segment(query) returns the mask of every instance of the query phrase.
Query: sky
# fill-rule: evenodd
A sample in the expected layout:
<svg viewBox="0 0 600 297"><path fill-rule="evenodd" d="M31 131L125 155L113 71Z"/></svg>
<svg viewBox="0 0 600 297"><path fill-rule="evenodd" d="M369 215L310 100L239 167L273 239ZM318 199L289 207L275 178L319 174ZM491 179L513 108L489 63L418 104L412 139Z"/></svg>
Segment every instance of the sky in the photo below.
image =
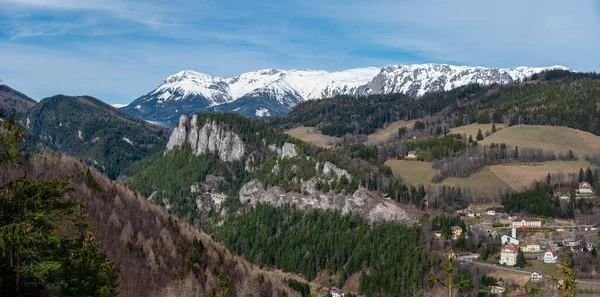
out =
<svg viewBox="0 0 600 297"><path fill-rule="evenodd" d="M446 1L421 0L415 1L389 0L369 1L287 0L238 1L230 0L145 0L0 0L0 80L36 100L57 94L76 95L91 95L109 103L128 103L154 89L169 75L188 69L223 77L232 77L244 72L267 68L340 70L351 68L399 64L432 63L495 67L540 66L563 65L578 71L600 71L600 1L589 0L567 1L560 0L498 1L464 0Z"/></svg>

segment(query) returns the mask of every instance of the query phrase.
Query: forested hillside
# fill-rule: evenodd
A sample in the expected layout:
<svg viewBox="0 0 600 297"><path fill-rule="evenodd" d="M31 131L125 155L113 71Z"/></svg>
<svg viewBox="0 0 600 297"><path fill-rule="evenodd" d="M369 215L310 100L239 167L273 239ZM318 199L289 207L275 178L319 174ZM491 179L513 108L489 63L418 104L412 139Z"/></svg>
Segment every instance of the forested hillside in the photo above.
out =
<svg viewBox="0 0 600 297"><path fill-rule="evenodd" d="M299 296L281 282L232 254L203 233L167 214L159 207L152 204L123 186L114 182L82 163L66 156L43 155L33 160L20 160L20 165L1 166L0 185L0 223L2 228L0 234L0 296L156 296ZM20 295L14 285L20 278L23 283ZM22 268L21 274L13 272L15 264ZM20 246L14 245L18 237Z"/></svg>
<svg viewBox="0 0 600 297"><path fill-rule="evenodd" d="M424 126L419 129L433 129L441 133L444 129L473 123L503 123L507 126L518 124L557 125L566 126L591 132L600 136L600 112L597 103L600 98L600 77L594 73L575 73L567 71L555 70L535 75L527 81L515 84L482 86L478 85L470 85L449 91L429 94L419 97L410 97L400 94L361 96L339 96L314 102L299 103L286 117L271 120L271 124L286 128L290 128L301 125L319 128L324 135L341 136L348 134L369 134L395 121L425 118Z"/></svg>
<svg viewBox="0 0 600 297"><path fill-rule="evenodd" d="M133 165L125 173L132 176L128 183L134 189L146 196L150 196L159 204L166 206L178 215L194 220L197 215L197 197L203 192L209 189L227 194L236 199L242 186L252 180L257 179L266 187L276 186L287 192L301 193L306 191L306 184L312 184L317 191L352 194L360 186L373 190L386 191L393 183L394 179L388 167L368 162L366 155L362 158L353 154L353 150L347 152L326 150L300 141L262 123L236 115L215 113L203 113L195 115L196 130L191 126L181 130L176 130L171 139L179 138L178 133L182 133L201 130L207 125L219 131L207 137L206 142L212 141L217 146L225 143L229 147L239 145L243 146L243 154L236 159L226 160L215 151L206 150L200 153L196 143L192 146L187 142L182 143L163 153L159 153ZM241 143L219 142L212 137L215 135L237 135ZM206 185L207 179L218 180L217 185L213 186ZM199 136L199 143L205 139ZM228 153L228 158L234 154Z"/></svg>
<svg viewBox="0 0 600 297"><path fill-rule="evenodd" d="M88 164L93 166L112 179L116 179L124 169L134 162L163 149L169 135L169 130L126 115L115 108L95 98L86 96L76 97L57 95L42 100L25 115L26 137L25 144L28 150L41 152L46 147L54 151L83 159Z"/></svg>
<svg viewBox="0 0 600 297"><path fill-rule="evenodd" d="M33 107L37 102L25 95L11 88L6 85L0 84L0 109L4 110L8 112L14 109L17 113L21 114L27 111Z"/></svg>

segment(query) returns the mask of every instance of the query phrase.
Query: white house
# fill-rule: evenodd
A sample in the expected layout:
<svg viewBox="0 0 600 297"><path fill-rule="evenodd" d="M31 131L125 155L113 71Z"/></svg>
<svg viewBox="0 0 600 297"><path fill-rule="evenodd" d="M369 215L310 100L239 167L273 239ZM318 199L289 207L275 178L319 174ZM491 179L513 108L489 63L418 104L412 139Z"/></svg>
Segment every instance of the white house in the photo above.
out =
<svg viewBox="0 0 600 297"><path fill-rule="evenodd" d="M226 200L227 196L228 195L221 193L217 193L213 192L211 193L210 194L211 198L217 207L220 208L221 204Z"/></svg>
<svg viewBox="0 0 600 297"><path fill-rule="evenodd" d="M538 281L542 280L543 276L539 273L534 271L531 275L531 281L534 282L540 282Z"/></svg>
<svg viewBox="0 0 600 297"><path fill-rule="evenodd" d="M418 158L418 154L414 151L409 151L406 156L405 159L408 160L417 160Z"/></svg>
<svg viewBox="0 0 600 297"><path fill-rule="evenodd" d="M493 216L495 216L496 213L495 210L487 210L487 214Z"/></svg>
<svg viewBox="0 0 600 297"><path fill-rule="evenodd" d="M517 239L508 235L503 235L501 238L502 245L514 245L518 246L520 241Z"/></svg>
<svg viewBox="0 0 600 297"><path fill-rule="evenodd" d="M556 251L549 251L544 254L544 263L556 263L558 258L555 252Z"/></svg>
<svg viewBox="0 0 600 297"><path fill-rule="evenodd" d="M587 182L585 181L580 183L579 184L579 190L578 190L580 194L592 194L593 192L591 185Z"/></svg>
<svg viewBox="0 0 600 297"><path fill-rule="evenodd" d="M501 253L500 264L503 264L509 266L515 266L517 261L518 248L515 246L507 245L502 248Z"/></svg>
<svg viewBox="0 0 600 297"><path fill-rule="evenodd" d="M340 290L335 287L332 287L331 290L331 296L334 297L345 297L345 293L341 292Z"/></svg>
<svg viewBox="0 0 600 297"><path fill-rule="evenodd" d="M537 228L541 227L541 221L535 220L529 221L522 219L524 220L518 221L514 221L512 224L513 227L518 228Z"/></svg>

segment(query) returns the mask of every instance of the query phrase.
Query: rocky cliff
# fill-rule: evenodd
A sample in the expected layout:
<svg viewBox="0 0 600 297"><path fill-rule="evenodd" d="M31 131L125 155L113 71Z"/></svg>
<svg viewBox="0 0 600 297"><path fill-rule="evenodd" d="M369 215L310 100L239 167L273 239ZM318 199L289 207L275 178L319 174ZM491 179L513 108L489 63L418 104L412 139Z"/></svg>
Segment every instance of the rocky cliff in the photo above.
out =
<svg viewBox="0 0 600 297"><path fill-rule="evenodd" d="M300 209L305 210L318 209L335 211L339 211L344 214L353 213L357 213L372 221L400 221L408 223L412 223L416 220L410 216L405 210L398 206L395 202L381 198L377 193L370 192L363 188L360 188L351 194L347 194L323 193L314 189L314 184L310 181L306 182L304 189L307 194L287 193L277 187L273 187L265 190L261 182L257 180L253 180L243 186L239 193L239 198L242 203L253 206L259 203L266 203L275 206L281 206L287 204L293 204Z"/></svg>
<svg viewBox="0 0 600 297"><path fill-rule="evenodd" d="M244 144L239 136L213 120L209 119L204 122L200 123L198 119L198 115L194 114L191 118L187 115L182 115L177 126L174 129L168 141L166 150L169 151L176 147L180 147L189 144L193 153L197 155L208 153L216 153L222 161L229 162L241 160L245 153L246 149Z"/></svg>

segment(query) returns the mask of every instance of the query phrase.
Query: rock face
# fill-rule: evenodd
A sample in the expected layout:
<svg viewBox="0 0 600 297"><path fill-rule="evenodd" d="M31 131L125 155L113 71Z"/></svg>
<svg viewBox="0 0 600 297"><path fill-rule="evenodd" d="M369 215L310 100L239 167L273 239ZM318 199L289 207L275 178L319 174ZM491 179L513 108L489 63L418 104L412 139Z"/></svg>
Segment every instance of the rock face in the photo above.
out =
<svg viewBox="0 0 600 297"><path fill-rule="evenodd" d="M321 209L326 210L339 211L344 214L353 213L357 213L372 221L400 221L408 223L414 223L415 221L407 212L392 201L382 199L379 195L369 192L364 189L358 189L352 195L342 194L325 194L313 190L307 191L311 194L306 195L294 193L286 193L277 187L275 187L265 190L262 184L257 180L253 180L243 186L239 193L239 198L242 203L253 206L259 203L266 203L275 206L281 206L287 204L294 204L297 208L302 210Z"/></svg>
<svg viewBox="0 0 600 297"><path fill-rule="evenodd" d="M274 151L272 152L277 152L278 155L283 158L290 157L295 157L298 155L295 144L286 142L281 148L279 148L272 144L268 146L269 150Z"/></svg>
<svg viewBox="0 0 600 297"><path fill-rule="evenodd" d="M199 123L197 114L191 117L187 115L182 115L176 128L175 127L167 144L167 151L174 149L176 147L181 147L186 144L189 143L193 153L196 155L204 154L209 152L217 154L222 161L231 162L241 160L245 153L245 147L239 135L227 130L215 121L209 119L204 123Z"/></svg>
<svg viewBox="0 0 600 297"><path fill-rule="evenodd" d="M342 178L340 177L345 176L350 182L351 178L351 175L346 170L338 168L336 165L328 161L326 161L323 166L323 174L327 175L331 173L335 174L338 178ZM317 171L320 165L317 161Z"/></svg>

